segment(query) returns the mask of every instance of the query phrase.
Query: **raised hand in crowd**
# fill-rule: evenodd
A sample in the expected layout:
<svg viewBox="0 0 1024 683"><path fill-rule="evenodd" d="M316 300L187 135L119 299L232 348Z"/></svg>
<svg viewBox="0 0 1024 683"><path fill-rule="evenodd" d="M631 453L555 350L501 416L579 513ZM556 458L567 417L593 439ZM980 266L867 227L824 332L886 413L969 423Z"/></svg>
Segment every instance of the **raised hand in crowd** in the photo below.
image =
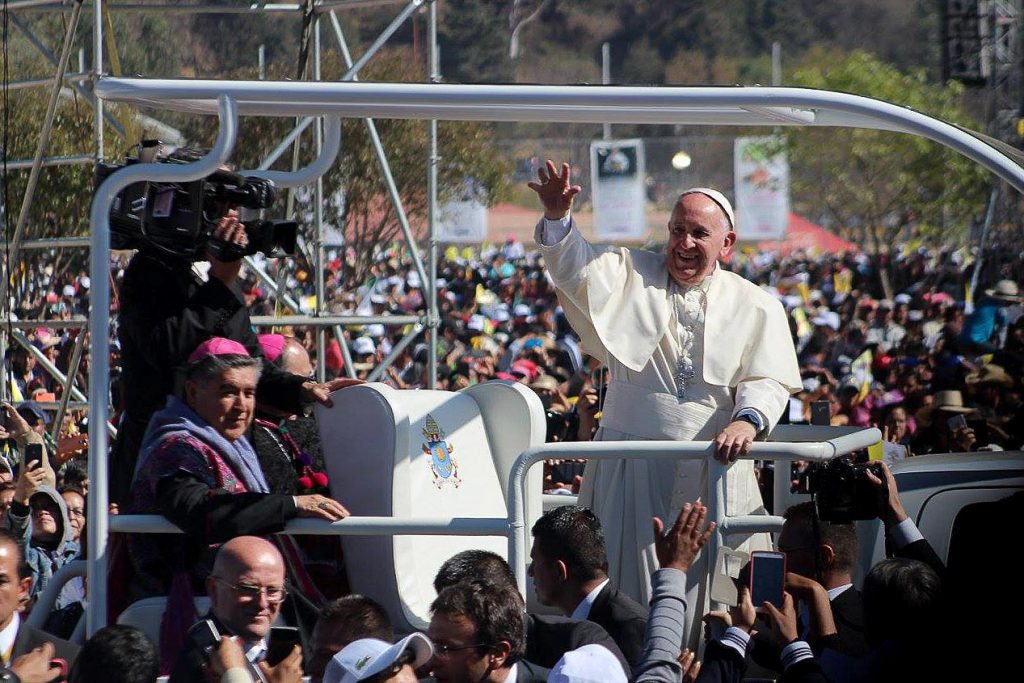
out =
<svg viewBox="0 0 1024 683"><path fill-rule="evenodd" d="M22 683L49 683L60 679L66 673L59 662L53 662L56 651L54 645L48 641L30 652L15 659L10 666L10 672L16 675L18 680Z"/></svg>
<svg viewBox="0 0 1024 683"><path fill-rule="evenodd" d="M887 529L899 524L909 517L902 504L893 473L886 462L877 462L877 470L883 474L881 479L872 468L866 468L866 474L869 481L876 486L883 486L883 479L888 495L881 516L882 521Z"/></svg>
<svg viewBox="0 0 1024 683"><path fill-rule="evenodd" d="M757 614L752 602L750 592L748 587L744 586L738 589L738 599L736 605L730 608L728 616L732 626L739 628L749 634L753 632Z"/></svg>
<svg viewBox="0 0 1024 683"><path fill-rule="evenodd" d="M790 643L798 639L799 635L795 605L792 595L788 592L784 592L783 604L780 609L768 602L763 603L770 624L772 633L777 641L783 645Z"/></svg>
<svg viewBox="0 0 1024 683"><path fill-rule="evenodd" d="M791 594L795 599L807 606L810 618L810 638L816 641L820 639L837 633L835 622L828 593L822 584L814 580L792 572L787 572L785 578L785 590Z"/></svg>
<svg viewBox="0 0 1024 683"><path fill-rule="evenodd" d="M30 432L31 428L26 421L12 404L4 402L2 406L3 414L3 424L0 428L0 438L9 438L18 439L24 436Z"/></svg>
<svg viewBox="0 0 1024 683"><path fill-rule="evenodd" d="M713 532L716 526L714 521L704 526L708 508L698 501L694 503L685 503L673 526L665 533L663 521L657 517L652 518L655 538L655 549L661 568L673 568L684 572L688 570Z"/></svg>
<svg viewBox="0 0 1024 683"><path fill-rule="evenodd" d="M301 398L304 403L311 403L315 402L328 407L332 407L333 403L329 395L334 391L355 385L364 383L364 380L339 377L323 383L308 381L304 383L301 388Z"/></svg>
<svg viewBox="0 0 1024 683"><path fill-rule="evenodd" d="M296 505L298 510L297 517L318 518L333 522L350 516L350 512L338 502L328 497L318 494L308 494L295 497Z"/></svg>
<svg viewBox="0 0 1024 683"><path fill-rule="evenodd" d="M55 486L56 476L52 469L47 462L45 455L42 460L24 464L21 468L17 481L13 500L28 507L31 497L43 486Z"/></svg>
<svg viewBox="0 0 1024 683"><path fill-rule="evenodd" d="M562 163L560 174L552 160L547 160L544 167L538 168L538 177L540 182L529 182L528 187L536 192L544 208L545 218L552 220L560 220L568 214L572 206L574 198L582 189L580 185L570 185L570 167L568 163Z"/></svg>
<svg viewBox="0 0 1024 683"><path fill-rule="evenodd" d="M682 668L682 676L681 683L694 683L697 679L700 673L702 662L696 659L696 653L692 651L688 648L684 648L680 654L678 660Z"/></svg>
<svg viewBox="0 0 1024 683"><path fill-rule="evenodd" d="M227 671L238 668L248 670L248 662L240 645L233 637L224 636L220 638L218 645L209 652L205 671L208 683L219 683Z"/></svg>
<svg viewBox="0 0 1024 683"><path fill-rule="evenodd" d="M274 667L265 662L260 662L259 666L264 676L268 683L299 683L303 680L302 659L302 652L300 646L296 645L288 656Z"/></svg>

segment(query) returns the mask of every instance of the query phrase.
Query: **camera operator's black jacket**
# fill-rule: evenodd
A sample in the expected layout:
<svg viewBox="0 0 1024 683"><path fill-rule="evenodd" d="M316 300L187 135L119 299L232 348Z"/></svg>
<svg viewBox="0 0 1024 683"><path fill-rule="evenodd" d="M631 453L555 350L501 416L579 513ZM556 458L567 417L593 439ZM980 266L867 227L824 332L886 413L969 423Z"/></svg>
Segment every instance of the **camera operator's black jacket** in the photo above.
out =
<svg viewBox="0 0 1024 683"><path fill-rule="evenodd" d="M254 357L262 357L262 352L250 321L248 310L238 286L229 287L213 276L205 284L195 276L189 259L143 249L132 258L125 272L120 292L119 336L121 345L123 416L111 460L111 502L126 503L143 436L151 416L165 405L167 395L181 391L181 373L189 355L200 343L215 335L241 342ZM301 412L301 386L306 379L286 372L270 363L265 363L258 387L260 401L292 413Z"/></svg>

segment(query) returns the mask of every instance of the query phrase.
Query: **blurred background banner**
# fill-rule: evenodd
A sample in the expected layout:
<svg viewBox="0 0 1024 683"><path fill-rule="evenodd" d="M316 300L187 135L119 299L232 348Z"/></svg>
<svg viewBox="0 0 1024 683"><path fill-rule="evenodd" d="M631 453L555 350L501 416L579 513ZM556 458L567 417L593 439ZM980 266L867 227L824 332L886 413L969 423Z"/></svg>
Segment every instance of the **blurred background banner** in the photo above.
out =
<svg viewBox="0 0 1024 683"><path fill-rule="evenodd" d="M594 234L600 240L638 239L646 233L645 209L646 195L645 184L646 178L643 141L639 139L622 140L604 140L592 142L590 148L591 170L591 183L593 194Z"/></svg>
<svg viewBox="0 0 1024 683"><path fill-rule="evenodd" d="M789 166L787 157L778 138L770 137L739 137L734 144L735 203L738 239L749 240L780 239L785 237L789 220L790 201L789 194Z"/></svg>

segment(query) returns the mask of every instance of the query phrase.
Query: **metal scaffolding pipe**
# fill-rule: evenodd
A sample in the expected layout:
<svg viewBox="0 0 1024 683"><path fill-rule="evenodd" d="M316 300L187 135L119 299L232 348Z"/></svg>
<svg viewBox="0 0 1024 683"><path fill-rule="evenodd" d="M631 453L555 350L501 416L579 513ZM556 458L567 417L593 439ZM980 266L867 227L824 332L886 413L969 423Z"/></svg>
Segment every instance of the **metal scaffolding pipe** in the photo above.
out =
<svg viewBox="0 0 1024 683"><path fill-rule="evenodd" d="M52 84L55 80L52 76L47 78L31 79L12 82L7 85L7 90L15 90L39 87ZM69 83L77 83L91 79L91 74L85 73L78 73L74 74L66 74L62 82Z"/></svg>
<svg viewBox="0 0 1024 683"><path fill-rule="evenodd" d="M437 301L436 279L438 256L437 227L438 175L438 167L440 159L438 147L438 123L436 119L430 119L430 149L428 159L427 187L428 191L428 245L429 279L424 280L427 284L429 293L428 298L427 332L428 342L428 379L427 388L435 389L437 385L437 333L440 322ZM428 39L430 83L440 82L439 59L437 36L437 11L436 2L431 2L429 17Z"/></svg>
<svg viewBox="0 0 1024 683"><path fill-rule="evenodd" d="M83 236L83 237L57 238L30 240L23 240L21 244L21 250L41 250L88 247L90 242L90 237ZM4 244L0 244L0 252L6 251L9 247ZM45 321L49 323L60 322L63 327L67 321Z"/></svg>
<svg viewBox="0 0 1024 683"><path fill-rule="evenodd" d="M18 261L20 245L28 218L28 213L33 200L46 150L48 146L57 104L63 84L63 80L71 53L82 7L82 0L76 0L71 16L68 22L53 84L43 122L39 140L34 157L13 236L10 241L10 259L13 263ZM7 290L10 280L9 275L4 278L0 291L5 301L7 297Z"/></svg>
<svg viewBox="0 0 1024 683"><path fill-rule="evenodd" d="M224 14L228 15L258 13L275 14L301 12L304 6L296 3L265 3L251 2L250 4L239 6L206 4L188 5L177 3L156 3L152 4L132 3L108 3L107 8L112 11L136 13L183 14ZM314 13L321 13L335 9L350 9L367 8L397 4L404 0L323 0L314 9ZM19 10L39 12L46 11L68 11L62 0L16 0L8 4L8 10L13 12ZM87 8L87 12L94 11Z"/></svg>
<svg viewBox="0 0 1024 683"><path fill-rule="evenodd" d="M92 231L90 274L93 288L89 323L92 349L89 395L92 424L108 421L109 333L111 282L109 269L110 231L110 208L118 194L132 183L145 180L169 182L186 182L206 177L227 161L234 146L237 130L237 111L233 100L225 95L218 98L220 127L216 141L210 152L198 162L180 165L153 163L141 163L125 167L108 176L94 194L90 216ZM107 575L109 530L108 500L108 440L98 438L89 440L89 474L93 489L88 501L88 516L91 520L88 541L89 580L87 584L89 607L86 613L88 637L106 625L107 611L106 579Z"/></svg>
<svg viewBox="0 0 1024 683"><path fill-rule="evenodd" d="M85 344L86 334L80 331L76 338L74 348L67 373L62 384L63 390L55 417L51 434L53 441L57 443L63 422L63 418L68 406L74 386Z"/></svg>
<svg viewBox="0 0 1024 683"><path fill-rule="evenodd" d="M91 164L95 162L95 157L92 155L69 155L67 156L45 157L41 161L40 165L44 167L50 167L83 164ZM8 161L7 166L7 170L20 170L31 169L35 163L35 159L25 159L21 160Z"/></svg>
<svg viewBox="0 0 1024 683"><path fill-rule="evenodd" d="M67 378L46 356L42 351L35 347L29 339L21 332L17 330L11 330L11 338L28 351L43 368L55 379L59 382L67 386ZM71 386L68 391L74 399L81 401L88 401L87 397L79 390Z"/></svg>
<svg viewBox="0 0 1024 683"><path fill-rule="evenodd" d="M294 316L252 316L251 320L254 326L258 327L291 325L296 326L328 327L335 325L347 326L352 325L387 324L388 325L403 325L421 323L422 317L413 315L395 316L352 316L336 315L315 317L296 315Z"/></svg>
<svg viewBox="0 0 1024 683"><path fill-rule="evenodd" d="M392 365L400 353L419 335L423 328L422 325L417 324L396 344L393 347L390 353L373 370L367 377L366 381L370 382L379 381L385 371Z"/></svg>

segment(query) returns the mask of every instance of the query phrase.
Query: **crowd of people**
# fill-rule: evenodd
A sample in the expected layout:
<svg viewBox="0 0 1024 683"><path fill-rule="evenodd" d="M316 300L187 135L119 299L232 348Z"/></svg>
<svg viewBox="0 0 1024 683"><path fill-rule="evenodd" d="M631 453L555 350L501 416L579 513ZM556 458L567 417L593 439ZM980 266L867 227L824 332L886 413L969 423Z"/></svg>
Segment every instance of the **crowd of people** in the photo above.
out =
<svg viewBox="0 0 1024 683"><path fill-rule="evenodd" d="M1024 308L1019 261L989 258L997 275L965 301L974 261L960 249L901 249L887 255L735 252L731 205L716 191L700 187L681 196L670 226L667 260L645 264L635 251L595 251L575 237L568 172L550 165L534 186L545 207L535 250L512 239L478 249L449 248L438 266L438 389L454 391L486 381L520 382L536 392L547 414L547 441L644 438L709 439L741 485L749 443L780 422L880 427L885 436L872 477L891 494L880 514L897 557L870 570L862 595L851 587L857 535L852 526L823 523L804 507L791 508L775 545L789 557L785 600L769 605L759 624L749 594L741 590L730 614L699 615L687 572L704 574L705 509L690 491L675 490L639 517L643 530L614 519L624 505L618 481L693 480L687 473L586 469L581 461L549 461L544 468L545 491L582 494L582 504L550 510L533 527L532 577L538 600L564 617L528 613L505 560L479 550L454 556L437 573L429 629L396 641L389 614L370 597L348 594L345 558L336 539L270 537L296 516L336 521L349 515L343 501L333 499L311 405L364 378L399 347L381 380L398 389L427 389L430 356L425 342L400 345L409 328L380 323L348 328L323 349L328 382L316 382L317 349L312 328L292 327L257 335L248 317L274 311L274 300L237 261L146 252L111 261L118 315L111 331L112 401L119 435L112 450L111 513L162 514L186 533L172 538L134 534L112 548L110 604L117 610L145 596L169 596L159 646L128 627L112 626L91 638L80 653L67 641L87 604L82 580L65 585L42 632L22 623L56 572L85 553L88 438L106 438L81 404L57 409L66 389L48 366L88 386L88 352L71 368L91 287L85 272L27 271L16 289L14 317L42 321L7 351L0 468L0 643L6 672L24 681L93 680L113 668L144 682L166 671L173 681L411 680L428 675L439 681L740 680L750 662L790 680L895 680L943 635L937 629L962 591L903 511L888 464L929 453L1020 450L1024 441L1021 375L1024 362ZM370 278L355 289L340 287L349 253L332 250L325 265L329 314L385 315L422 314L429 293L409 258L395 245L378 249ZM665 394L712 416L667 437L662 423L639 426L636 410ZM701 335L748 325L743 315L721 318L728 296L744 297L763 334L710 348ZM264 264L297 301L308 302L314 287L310 268L297 259ZM669 307L647 320L644 283L667 269ZM744 494L743 507L771 506L770 464L749 470L760 487ZM235 214L218 224L218 238L242 244L246 238ZM701 616L709 624L703 664L694 658ZM626 287L601 284L623 261ZM212 600L209 615L196 615L193 598L204 593ZM742 367L707 360L717 354L744 359ZM792 346L793 363L763 342ZM192 271L196 259L211 262L204 278ZM279 618L294 627L292 635L271 627ZM634 407L623 396L642 387ZM649 345L630 326L654 334ZM575 256L557 250L581 244Z"/></svg>

